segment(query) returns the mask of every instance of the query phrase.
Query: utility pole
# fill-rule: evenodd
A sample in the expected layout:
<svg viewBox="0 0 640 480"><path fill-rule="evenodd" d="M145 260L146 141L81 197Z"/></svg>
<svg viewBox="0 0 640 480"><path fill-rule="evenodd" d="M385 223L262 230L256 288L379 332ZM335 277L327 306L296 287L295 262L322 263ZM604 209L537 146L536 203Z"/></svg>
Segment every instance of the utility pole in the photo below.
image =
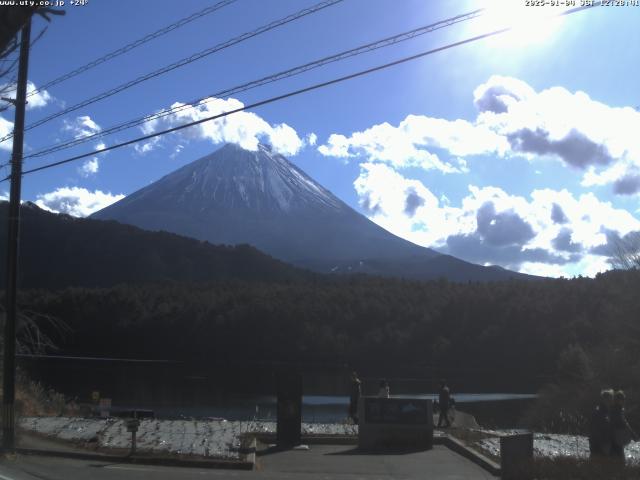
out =
<svg viewBox="0 0 640 480"><path fill-rule="evenodd" d="M31 25L30 17L22 29L18 77L16 89L14 134L13 139L13 149L11 163L11 179L8 222L7 263L6 274L6 313L4 331L3 395L2 414L3 442L3 448L5 452L13 452L15 448L15 418L14 414L16 365L15 364L17 307L16 302L17 290L20 210L22 166L27 81Z"/></svg>

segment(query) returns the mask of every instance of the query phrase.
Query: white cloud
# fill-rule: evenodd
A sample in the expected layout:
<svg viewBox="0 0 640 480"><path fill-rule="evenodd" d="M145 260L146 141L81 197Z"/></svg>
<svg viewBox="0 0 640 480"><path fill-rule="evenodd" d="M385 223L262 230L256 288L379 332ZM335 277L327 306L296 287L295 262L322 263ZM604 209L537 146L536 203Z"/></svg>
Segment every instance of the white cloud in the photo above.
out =
<svg viewBox="0 0 640 480"><path fill-rule="evenodd" d="M0 116L0 138L2 138L9 134L13 132L13 122L10 121ZM11 151L13 143L12 139L8 139L0 143L0 150Z"/></svg>
<svg viewBox="0 0 640 480"><path fill-rule="evenodd" d="M316 134L312 132L313 133L308 134L306 138L306 141L307 145L313 146L316 145L317 141L317 136Z"/></svg>
<svg viewBox="0 0 640 480"><path fill-rule="evenodd" d="M44 107L54 99L46 90L44 90L27 97L27 110ZM16 84L7 85L6 83L0 86L0 91L7 89L2 95L4 97L10 98L15 100L16 96ZM27 94L29 94L37 89L33 82L29 81L27 83Z"/></svg>
<svg viewBox="0 0 640 480"><path fill-rule="evenodd" d="M64 130L69 131L73 134L76 139L86 137L98 133L102 130L100 126L89 116L78 116L75 120L71 121L65 120L64 123Z"/></svg>
<svg viewBox="0 0 640 480"><path fill-rule="evenodd" d="M523 262L520 267L519 272L537 276L552 277L566 277L568 276L564 269L564 266L560 265L556 265L543 263L533 262Z"/></svg>
<svg viewBox="0 0 640 480"><path fill-rule="evenodd" d="M176 145L172 154L170 154L170 158L173 159L174 159L181 153L184 148L184 145L180 144L179 144L177 145Z"/></svg>
<svg viewBox="0 0 640 480"><path fill-rule="evenodd" d="M143 134L148 135L155 133L158 129L160 122L161 121L157 118L147 118L145 122L140 126L140 130L141 130Z"/></svg>
<svg viewBox="0 0 640 480"><path fill-rule="evenodd" d="M396 168L417 167L450 173L466 171L464 157L481 155L508 156L520 156L533 161L544 158L552 158L563 162L583 176L582 182L585 186L613 184L614 193L628 195L640 192L640 145L637 141L637 133L640 129L640 112L628 107L613 107L592 99L585 93L580 91L573 93L561 87L553 87L538 92L521 80L509 77L493 76L474 90L474 103L479 112L474 122L461 119L449 120L420 115L409 115L396 126L384 123L353 133L349 136L334 133L317 149L323 155L344 158L362 157L368 162L383 162Z"/></svg>
<svg viewBox="0 0 640 480"><path fill-rule="evenodd" d="M535 91L527 84L521 80L510 77L492 76L489 80L475 89L473 93L475 106L480 112L490 111L497 113L503 113L507 112L511 106L517 103L531 98L536 95Z"/></svg>
<svg viewBox="0 0 640 480"><path fill-rule="evenodd" d="M474 91L475 103L480 111L476 124L485 125L507 139L510 145L510 154L521 154L532 160L542 157L555 158L583 173L582 184L586 186L613 184L615 194L632 194L640 190L637 171L640 166L640 147L636 140L636 133L640 127L640 113L630 107L612 107L592 99L585 93L580 91L573 93L561 87L555 87L536 92L523 82L507 77L494 76Z"/></svg>
<svg viewBox="0 0 640 480"><path fill-rule="evenodd" d="M349 152L350 142L348 138L343 135L339 134L331 134L328 140L326 145L322 145L318 147L318 151L322 154L326 156L341 157L353 157L356 155Z"/></svg>
<svg viewBox="0 0 640 480"><path fill-rule="evenodd" d="M154 150L156 146L160 144L161 138L159 137L154 137L147 141L142 143L136 143L133 147L136 152L140 155L144 155Z"/></svg>
<svg viewBox="0 0 640 480"><path fill-rule="evenodd" d="M45 90L44 90L31 95L27 98L27 109L38 108L44 107L51 101L53 97ZM27 85L27 93L30 94L36 90L36 87L34 83L29 81Z"/></svg>
<svg viewBox="0 0 640 480"><path fill-rule="evenodd" d="M416 243L430 246L442 241L443 237L456 232L458 227L449 214L457 211L446 206L440 207L440 202L422 183L416 180L407 179L387 165L372 163L361 164L361 173L354 183L361 207L365 210L371 219L393 233ZM412 204L407 202L408 197L423 200ZM425 212L430 212L428 223L423 223L426 218Z"/></svg>
<svg viewBox="0 0 640 480"><path fill-rule="evenodd" d="M520 272L535 275L551 277L566 277L568 278L580 275L589 277L593 277L598 274L611 269L611 265L605 256L586 254L577 262L572 264L562 265L552 265L543 263L529 262L525 262L521 265Z"/></svg>
<svg viewBox="0 0 640 480"><path fill-rule="evenodd" d="M79 172L81 176L86 177L92 176L98 173L99 167L99 161L97 157L93 157L82 164L82 166L78 168L78 172Z"/></svg>
<svg viewBox="0 0 640 480"><path fill-rule="evenodd" d="M283 123L276 126L267 131L270 142L276 151L285 155L294 155L303 148L304 142L297 134L293 128Z"/></svg>
<svg viewBox="0 0 640 480"><path fill-rule="evenodd" d="M366 163L361 165L361 174L354 183L361 205L372 220L397 235L424 246L438 248L442 251L475 263L493 264L530 273L571 276L580 273L592 275L609 267L607 260L612 253L612 242L634 231L640 231L640 221L626 210L614 208L609 202L602 202L591 193L575 196L566 190L557 191L548 189L533 190L529 198L509 194L500 188L469 186L469 193L455 208L448 199L439 199L418 180L406 178L386 164Z"/></svg>
<svg viewBox="0 0 640 480"><path fill-rule="evenodd" d="M85 217L125 197L125 195L120 194L114 195L108 192L103 192L99 190L91 191L83 188L75 187L62 187L51 192L43 194L39 194L35 203L40 207L46 210L57 213L64 213L78 217Z"/></svg>
<svg viewBox="0 0 640 480"><path fill-rule="evenodd" d="M208 121L181 131L180 134L183 139L206 139L215 144L226 142L235 143L248 150L257 150L259 142L266 141L279 153L286 155L296 155L304 146L304 142L292 127L286 124L272 125L253 112L242 111L214 120ZM141 127L143 133L150 134L160 130L217 115L244 107L242 102L233 98L224 99L216 98L208 98L204 103L189 105L178 102L171 105L171 109L182 108L176 112L166 116L152 120ZM153 139L140 146L136 146L136 151L142 154L152 150L161 144L160 140Z"/></svg>
<svg viewBox="0 0 640 480"><path fill-rule="evenodd" d="M346 158L363 156L370 162L382 162L398 168L419 167L427 170L436 169L446 173L466 172L466 164L460 160L460 156L503 152L508 146L505 139L484 127L477 127L464 120L450 121L423 116L409 115L396 127L386 123L376 125L362 132L355 132L349 137L338 134L332 134L325 145L318 146L318 150L322 155ZM438 148L446 150L454 156L443 160L436 154L427 149Z"/></svg>
<svg viewBox="0 0 640 480"><path fill-rule="evenodd" d="M638 157L640 150L634 141L634 133L640 125L640 113L629 107L621 108L612 107L593 100L585 92L572 93L561 87L549 88L538 93L532 92L519 98L502 93L514 79L495 76L475 90L476 105L481 110L476 124L487 126L509 140L512 153L521 153L531 157L548 156L557 158L570 165L582 170L592 167L598 168L610 165L619 158ZM496 90L499 85L503 91Z"/></svg>

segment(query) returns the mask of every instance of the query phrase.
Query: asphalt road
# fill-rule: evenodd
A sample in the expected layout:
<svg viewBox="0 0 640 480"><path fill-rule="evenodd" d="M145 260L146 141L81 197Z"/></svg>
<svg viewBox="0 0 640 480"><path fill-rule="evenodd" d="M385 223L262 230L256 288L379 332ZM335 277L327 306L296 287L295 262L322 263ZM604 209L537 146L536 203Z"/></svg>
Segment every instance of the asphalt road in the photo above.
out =
<svg viewBox="0 0 640 480"><path fill-rule="evenodd" d="M200 480L223 478L243 480L248 479L264 480L286 479L321 480L329 479L352 480L395 479L470 480L495 478L478 466L442 446L437 446L431 451L402 454L388 454L368 455L359 453L350 446L315 445L308 451L264 452L258 456L256 471L167 467L37 456L19 456L14 459L4 459L0 461L0 480L121 480L125 479L140 480L154 479L161 480L169 479Z"/></svg>

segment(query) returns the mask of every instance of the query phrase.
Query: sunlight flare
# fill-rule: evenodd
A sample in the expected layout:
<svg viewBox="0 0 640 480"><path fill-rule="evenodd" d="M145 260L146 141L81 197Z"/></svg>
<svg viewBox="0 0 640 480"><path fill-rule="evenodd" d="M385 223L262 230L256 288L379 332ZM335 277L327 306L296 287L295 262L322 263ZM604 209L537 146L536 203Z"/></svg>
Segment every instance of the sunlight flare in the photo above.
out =
<svg viewBox="0 0 640 480"><path fill-rule="evenodd" d="M485 14L480 17L477 24L479 31L486 32L507 28L511 28L511 30L488 41L494 45L510 48L520 48L544 43L553 37L564 22L564 16L557 16L567 9L566 7L546 6L542 7L526 6L525 2L517 2L509 0L487 0Z"/></svg>

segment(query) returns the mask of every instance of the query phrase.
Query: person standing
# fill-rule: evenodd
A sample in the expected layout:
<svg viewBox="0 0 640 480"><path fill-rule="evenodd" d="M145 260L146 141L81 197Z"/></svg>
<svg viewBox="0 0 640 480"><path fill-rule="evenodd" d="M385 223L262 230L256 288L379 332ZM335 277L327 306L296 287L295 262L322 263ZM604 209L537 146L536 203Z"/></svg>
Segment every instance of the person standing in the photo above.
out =
<svg viewBox="0 0 640 480"><path fill-rule="evenodd" d="M386 380L382 380L379 385L379 388L378 397L385 398L389 398L390 396L390 388L388 383Z"/></svg>
<svg viewBox="0 0 640 480"><path fill-rule="evenodd" d="M591 417L589 439L590 455L591 459L603 459L611 454L612 444L612 434L610 414L613 401L613 390L603 390L600 395L600 402L594 410Z"/></svg>
<svg viewBox="0 0 640 480"><path fill-rule="evenodd" d="M624 464L625 462L625 455L624 450L631 440L637 441L638 437L629 424L626 418L624 407L625 399L625 393L621 390L615 392L613 399L613 405L610 411L610 423L612 440L611 447L611 457L616 460Z"/></svg>
<svg viewBox="0 0 640 480"><path fill-rule="evenodd" d="M450 398L450 391L447 385L445 380L441 380L440 384L439 399L438 397L439 410L440 412L437 426L438 428L445 427L450 427L451 423L449 419ZM442 425L444 420L445 425Z"/></svg>
<svg viewBox="0 0 640 480"><path fill-rule="evenodd" d="M359 421L358 414L358 407L359 401L361 394L361 382L356 372L353 370L351 377L350 396L349 415L353 422L353 423L357 425Z"/></svg>

